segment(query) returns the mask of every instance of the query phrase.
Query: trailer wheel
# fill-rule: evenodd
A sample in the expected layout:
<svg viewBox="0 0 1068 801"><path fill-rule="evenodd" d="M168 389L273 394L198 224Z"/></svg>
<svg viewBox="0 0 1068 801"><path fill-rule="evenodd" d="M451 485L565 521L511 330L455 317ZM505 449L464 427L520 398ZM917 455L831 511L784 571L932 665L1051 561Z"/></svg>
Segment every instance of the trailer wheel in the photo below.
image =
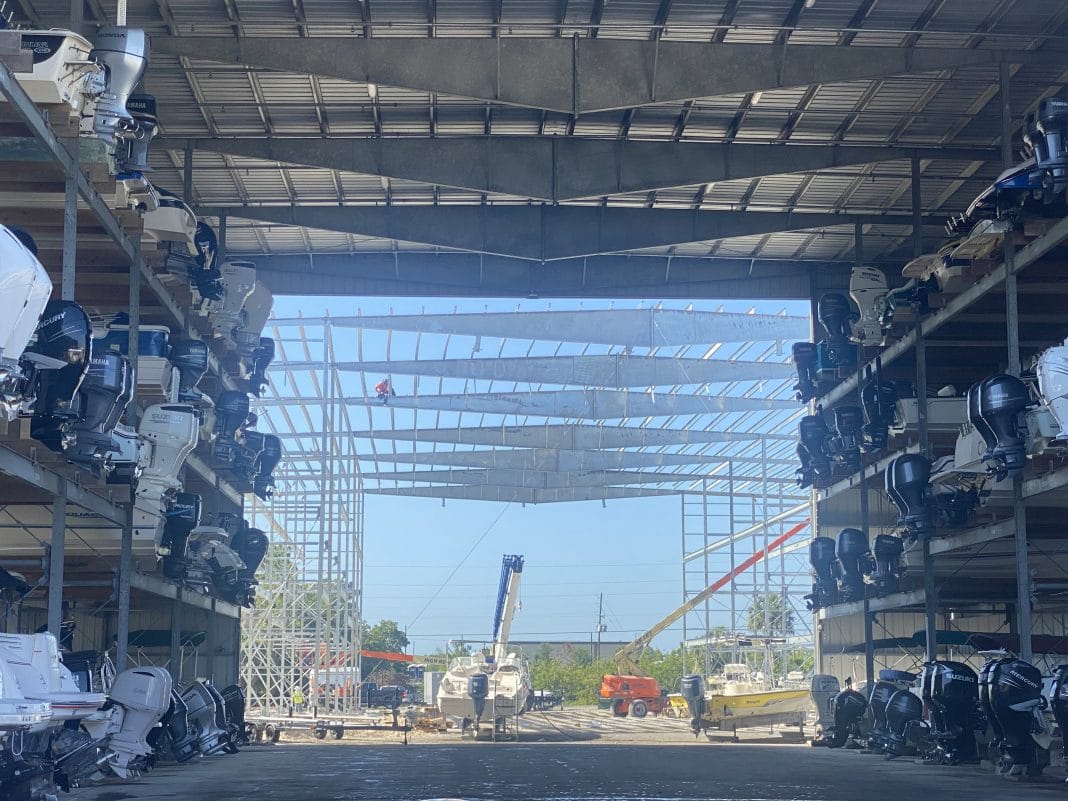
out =
<svg viewBox="0 0 1068 801"><path fill-rule="evenodd" d="M314 738L321 740L325 739L327 731L325 727L318 726L314 730Z"/></svg>
<svg viewBox="0 0 1068 801"><path fill-rule="evenodd" d="M625 704L626 702L622 699L618 699L613 702L611 708L612 714L616 717L626 717L628 713Z"/></svg>
<svg viewBox="0 0 1068 801"><path fill-rule="evenodd" d="M642 700L634 700L630 706L630 713L636 718L645 718L649 711L647 703Z"/></svg>
<svg viewBox="0 0 1068 801"><path fill-rule="evenodd" d="M263 727L259 726L252 726L251 741L255 744L259 744L263 741L264 737L264 732Z"/></svg>
<svg viewBox="0 0 1068 801"><path fill-rule="evenodd" d="M344 735L344 728L338 727L333 730L333 738L336 740L341 740Z"/></svg>
<svg viewBox="0 0 1068 801"><path fill-rule="evenodd" d="M267 724L264 728L264 738L268 743L275 744L279 741L281 732L275 724Z"/></svg>

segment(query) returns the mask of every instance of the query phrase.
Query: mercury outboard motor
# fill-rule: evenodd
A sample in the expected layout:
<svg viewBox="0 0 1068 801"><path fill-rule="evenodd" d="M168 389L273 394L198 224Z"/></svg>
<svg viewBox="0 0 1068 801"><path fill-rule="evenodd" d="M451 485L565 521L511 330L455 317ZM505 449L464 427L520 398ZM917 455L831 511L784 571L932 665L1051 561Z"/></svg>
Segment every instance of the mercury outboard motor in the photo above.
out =
<svg viewBox="0 0 1068 801"><path fill-rule="evenodd" d="M811 486L818 489L829 486L833 477L831 462L827 454L827 443L830 438L830 432L821 413L802 417L798 424L799 443L798 448L798 455L802 465L797 472L798 484L801 488Z"/></svg>
<svg viewBox="0 0 1068 801"><path fill-rule="evenodd" d="M88 317L82 308L72 301L54 300L47 304L37 327L33 340L24 353L23 360L34 365L36 386L31 425L31 435L54 450L61 450L70 440L69 428L78 420L79 414L75 399L87 372L92 354L91 326Z"/></svg>
<svg viewBox="0 0 1068 801"><path fill-rule="evenodd" d="M690 715L690 727L696 737L702 729L701 721L705 711L705 694L703 677L696 674L683 675L680 681L680 693L686 702L688 711Z"/></svg>
<svg viewBox="0 0 1068 801"><path fill-rule="evenodd" d="M111 433L118 423L131 399L133 387L133 371L127 358L115 351L104 350L101 354L93 354L87 374L79 390L80 420L72 424L70 431L74 441L67 447L67 457L72 462L89 468L98 477L108 470L108 456L115 446Z"/></svg>
<svg viewBox="0 0 1068 801"><path fill-rule="evenodd" d="M888 732L886 741L887 751L893 756L901 756L907 753L909 749L907 738L907 732L911 723L922 720L923 714L923 701L908 689L900 689L890 698L885 711Z"/></svg>
<svg viewBox="0 0 1068 801"><path fill-rule="evenodd" d="M1022 416L1031 402L1027 386L1017 377L1000 373L981 382L979 389L979 412L993 439L988 439L986 432L982 432L988 448L983 460L993 462L993 472L999 480L1019 473L1026 465L1026 426Z"/></svg>
<svg viewBox="0 0 1068 801"><path fill-rule="evenodd" d="M791 347L792 359L797 370L798 382L794 387L795 397L799 402L806 403L819 395L817 367L818 351L816 344L809 342L795 342Z"/></svg>
<svg viewBox="0 0 1068 801"><path fill-rule="evenodd" d="M486 702L489 694L489 678L487 674L479 672L472 675L468 678L467 694L471 698L473 707L474 717L474 726L477 733L482 715L484 714Z"/></svg>
<svg viewBox="0 0 1068 801"><path fill-rule="evenodd" d="M863 422L863 412L860 406L849 405L834 407L833 414L836 434L830 442L831 450L835 463L834 473L842 477L851 475L860 469L860 446Z"/></svg>
<svg viewBox="0 0 1068 801"><path fill-rule="evenodd" d="M877 596L883 596L896 591L899 579L903 572L901 558L904 548L903 542L899 538L889 535L881 534L876 537L871 549L871 554L874 565L874 569L868 577L868 583L874 585Z"/></svg>
<svg viewBox="0 0 1068 801"><path fill-rule="evenodd" d="M905 526L910 536L921 540L930 536L933 530L929 485L931 462L921 454L904 454L892 460L885 472L885 492L898 508L900 512L898 523Z"/></svg>
<svg viewBox="0 0 1068 801"><path fill-rule="evenodd" d="M136 127L125 144L125 153L115 155L121 172L131 171L138 172L150 171L148 163L148 148L158 129L156 97L146 94L130 95L125 108L134 121Z"/></svg>
<svg viewBox="0 0 1068 801"><path fill-rule="evenodd" d="M1041 758L1034 737L1047 735L1043 714L1046 703L1042 693L1042 676L1038 668L1020 659L1011 657L996 660L987 676L990 717L997 720L1001 735L999 746L1002 757L1001 772L1011 775L1039 776L1047 760Z"/></svg>
<svg viewBox="0 0 1068 801"><path fill-rule="evenodd" d="M243 605L251 605L255 599L255 588L258 584L255 574L266 555L270 543L266 534L262 529L252 528L243 522L241 528L237 531L230 535L229 546L232 551L237 554L244 566L239 572L238 579L240 589L237 593L237 598L235 602L243 602Z"/></svg>
<svg viewBox="0 0 1068 801"><path fill-rule="evenodd" d="M221 393L215 402L215 416L213 456L218 461L229 465L233 464L243 445L237 440L238 430L248 421L250 409L249 397L246 393L235 390L228 390Z"/></svg>
<svg viewBox="0 0 1068 801"><path fill-rule="evenodd" d="M979 708L978 675L966 664L950 661L925 662L921 677L923 699L930 711L930 725L928 758L947 764L972 763L979 761L976 739L976 731L986 727Z"/></svg>
<svg viewBox="0 0 1068 801"><path fill-rule="evenodd" d="M809 553L810 564L815 574L815 578L811 593L805 596L807 607L812 612L839 602L839 592L835 574L835 541L828 537L816 537L810 542Z"/></svg>
<svg viewBox="0 0 1068 801"><path fill-rule="evenodd" d="M864 695L853 689L848 678L846 687L834 697L832 706L834 723L833 728L827 737L827 746L831 748L842 748L850 738L856 738L860 736L860 722L868 708L868 702Z"/></svg>
<svg viewBox="0 0 1068 801"><path fill-rule="evenodd" d="M253 349L249 358L251 364L249 380L250 393L260 398L269 383L266 377L266 370L275 358L276 349L274 339L270 337L260 337L258 346Z"/></svg>
<svg viewBox="0 0 1068 801"><path fill-rule="evenodd" d="M187 566L186 551L188 538L193 529L199 525L202 511L201 496L193 493L180 492L176 496L165 516L165 522L157 551L162 557L162 572L168 577L177 581L184 581Z"/></svg>
<svg viewBox="0 0 1068 801"><path fill-rule="evenodd" d="M862 450L869 453L884 449L887 445L889 427L894 423L898 398L897 390L892 383L882 382L875 378L870 378L864 385L861 392L861 400L864 418Z"/></svg>
<svg viewBox="0 0 1068 801"><path fill-rule="evenodd" d="M1036 372L1039 388L1044 402L1056 421L1059 430L1055 438L1059 440L1068 440L1068 341L1048 349L1041 354L1036 367Z"/></svg>
<svg viewBox="0 0 1068 801"><path fill-rule="evenodd" d="M263 436L263 448L260 453L259 462L259 471L253 484L253 492L263 500L268 500L273 497L275 486L273 472L282 456L281 440L275 435L268 434Z"/></svg>
<svg viewBox="0 0 1068 801"><path fill-rule="evenodd" d="M150 49L149 38L144 30L122 26L103 27L97 32L92 57L105 67L106 89L98 99L93 120L93 133L107 141L116 138L128 138L137 133L137 122L126 109L131 93L140 81L148 64Z"/></svg>
<svg viewBox="0 0 1068 801"><path fill-rule="evenodd" d="M839 596L842 602L860 600L864 598L864 575L868 572L869 550L867 537L860 529L846 528L839 533L836 550L836 572L838 579Z"/></svg>

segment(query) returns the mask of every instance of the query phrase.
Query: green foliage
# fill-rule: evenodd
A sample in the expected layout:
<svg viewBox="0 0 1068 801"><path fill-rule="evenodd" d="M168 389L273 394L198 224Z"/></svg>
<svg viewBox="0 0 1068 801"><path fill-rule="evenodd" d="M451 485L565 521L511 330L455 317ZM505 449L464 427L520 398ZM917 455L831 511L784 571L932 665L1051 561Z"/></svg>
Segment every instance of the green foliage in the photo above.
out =
<svg viewBox="0 0 1068 801"><path fill-rule="evenodd" d="M581 705L596 704L602 676L620 672L611 660L593 660L586 649L576 648L564 659L553 658L548 648L541 648L535 653L531 662L531 677L534 688L560 692L568 703ZM700 671L699 657L693 654L687 656L680 647L668 652L647 648L636 662L642 673L656 678L664 691L676 693L682 674Z"/></svg>
<svg viewBox="0 0 1068 801"><path fill-rule="evenodd" d="M364 650L371 650L402 653L408 645L409 641L404 632L394 620L382 620L373 626L369 627L364 623L362 642Z"/></svg>
<svg viewBox="0 0 1068 801"><path fill-rule="evenodd" d="M768 635L783 636L794 633L794 613L788 602L781 594L773 593L767 593L753 598L747 614L747 627L751 633Z"/></svg>

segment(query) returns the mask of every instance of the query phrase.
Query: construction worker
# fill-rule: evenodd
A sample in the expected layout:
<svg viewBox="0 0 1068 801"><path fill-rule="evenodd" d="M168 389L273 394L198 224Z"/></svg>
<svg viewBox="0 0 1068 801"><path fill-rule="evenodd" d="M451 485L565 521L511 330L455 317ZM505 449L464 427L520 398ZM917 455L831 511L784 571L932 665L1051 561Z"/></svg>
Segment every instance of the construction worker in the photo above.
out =
<svg viewBox="0 0 1068 801"><path fill-rule="evenodd" d="M301 687L294 687L291 698L294 711L301 710L305 703L305 697Z"/></svg>
<svg viewBox="0 0 1068 801"><path fill-rule="evenodd" d="M396 395L389 378L385 378L375 386L375 391L379 400L381 400L384 405L388 402L389 397Z"/></svg>

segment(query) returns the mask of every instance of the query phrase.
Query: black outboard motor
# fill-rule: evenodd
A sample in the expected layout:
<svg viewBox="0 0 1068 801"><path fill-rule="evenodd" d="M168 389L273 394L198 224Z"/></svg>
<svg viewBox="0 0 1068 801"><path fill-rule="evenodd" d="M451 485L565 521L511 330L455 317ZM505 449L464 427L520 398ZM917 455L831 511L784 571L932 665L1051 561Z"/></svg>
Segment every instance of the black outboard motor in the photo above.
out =
<svg viewBox="0 0 1068 801"><path fill-rule="evenodd" d="M881 382L873 378L868 380L862 388L861 399L864 416L863 437L861 448L866 452L876 452L887 447L889 426L895 421L898 393L893 383Z"/></svg>
<svg viewBox="0 0 1068 801"><path fill-rule="evenodd" d="M889 535L882 534L877 536L871 549L871 553L875 568L868 578L868 582L876 588L876 594L880 597L896 591L899 579L903 572L901 561L904 545L900 539Z"/></svg>
<svg viewBox="0 0 1068 801"><path fill-rule="evenodd" d="M218 240L215 231L206 223L198 221L194 241L197 252L195 259L188 267L190 283L194 286L201 297L210 300L220 300L223 294L222 277L218 264Z"/></svg>
<svg viewBox="0 0 1068 801"><path fill-rule="evenodd" d="M266 555L269 545L269 539L263 530L242 524L241 528L231 535L228 545L240 558L245 566L239 570L238 583L241 589L235 593L235 603L247 606L253 604L255 599L255 588L258 584L255 574Z"/></svg>
<svg viewBox="0 0 1068 801"><path fill-rule="evenodd" d="M1068 101L1058 98L1046 98L1040 102L1036 111L1028 115L1024 127L1024 143L1035 159L1036 163L1029 176L1031 182L1042 185L1043 203L1052 203L1057 195L1068 191Z"/></svg>
<svg viewBox="0 0 1068 801"><path fill-rule="evenodd" d="M920 454L904 454L891 461L885 472L885 491L901 512L898 523L905 526L910 536L922 540L929 537L933 530L929 485L931 462Z"/></svg>
<svg viewBox="0 0 1068 801"><path fill-rule="evenodd" d="M249 396L245 393L235 390L228 390L221 393L215 403L215 418L213 455L217 461L227 464L233 464L242 446L236 439L238 430L248 421L250 410Z"/></svg>
<svg viewBox="0 0 1068 801"><path fill-rule="evenodd" d="M246 746L250 744L247 727L245 721L246 699L244 691L237 685L230 685L222 690L221 694L225 707L226 718L228 723L231 737L231 743L240 746Z"/></svg>
<svg viewBox="0 0 1068 801"><path fill-rule="evenodd" d="M467 692L473 703L474 719L474 723L476 731L484 711L489 692L489 678L487 674L479 672L472 675L468 678Z"/></svg>
<svg viewBox="0 0 1068 801"><path fill-rule="evenodd" d="M691 729L696 736L701 732L701 723L705 710L705 699L703 678L699 675L693 674L683 675L680 681L680 693L685 701L691 718L690 723Z"/></svg>
<svg viewBox="0 0 1068 801"><path fill-rule="evenodd" d="M52 300L47 304L35 331L34 338L27 347L20 361L29 363L34 371L34 390L31 394L36 397L31 424L31 435L58 452L69 438L68 428L79 418L75 398L87 372L92 354L91 322L83 309L72 301Z"/></svg>
<svg viewBox="0 0 1068 801"><path fill-rule="evenodd" d="M198 754L197 737L189 727L188 706L176 689L172 689L170 705L167 712L160 720L161 726L153 730L149 736L149 741L158 757L182 763L190 760Z"/></svg>
<svg viewBox="0 0 1068 801"><path fill-rule="evenodd" d="M809 562L815 574L812 592L805 596L807 608L812 611L816 611L822 608L839 602L839 592L835 572L835 541L828 537L816 537L810 542L809 553Z"/></svg>
<svg viewBox="0 0 1068 801"><path fill-rule="evenodd" d="M263 437L263 448L260 453L259 464L259 471L253 484L253 492L263 500L268 500L273 497L275 486L273 472L281 458L282 454L281 441L277 436L268 434Z"/></svg>
<svg viewBox="0 0 1068 801"><path fill-rule="evenodd" d="M928 758L944 764L974 763L979 761L975 732L986 727L979 708L978 675L966 664L950 661L925 662L921 677L923 699L930 711L930 725Z"/></svg>
<svg viewBox="0 0 1068 801"><path fill-rule="evenodd" d="M830 438L830 432L821 413L802 417L798 425L799 444L797 452L803 466L797 471L798 485L802 488L810 486L818 489L829 487L832 481L833 472L830 460L827 454L827 443Z"/></svg>
<svg viewBox="0 0 1068 801"><path fill-rule="evenodd" d="M843 405L834 408L833 413L836 435L831 441L831 449L835 463L834 473L842 477L849 476L860 470L860 447L863 423L863 411L861 407L850 405Z"/></svg>
<svg viewBox="0 0 1068 801"><path fill-rule="evenodd" d="M113 447L112 432L122 416L132 396L134 376L129 360L119 353L109 349L92 356L87 374L79 390L77 399L80 410L80 420L72 424L70 431L74 438L67 450L68 460L87 467L98 477L107 470L107 458Z"/></svg>
<svg viewBox="0 0 1068 801"><path fill-rule="evenodd" d="M250 393L260 398L269 383L266 377L266 370L275 358L276 349L274 339L270 337L260 337L258 347L253 350L250 360L251 366L249 381Z"/></svg>
<svg viewBox="0 0 1068 801"><path fill-rule="evenodd" d="M833 699L833 711L834 719L833 730L827 738L827 746L831 748L842 748L850 738L858 738L860 734L859 724L868 708L868 702L864 695L853 689L847 679L847 686Z"/></svg>
<svg viewBox="0 0 1068 801"><path fill-rule="evenodd" d="M994 678L995 669L1001 660L995 657L988 660L980 670L978 682L978 692L980 708L991 729L991 737L989 747L991 753L1000 753L1001 745L1004 741L1004 731L995 713L991 699L991 690Z"/></svg>
<svg viewBox="0 0 1068 801"><path fill-rule="evenodd" d="M155 96L145 94L130 95L126 103L126 109L136 124L136 130L131 137L122 143L115 154L121 172L142 172L150 171L148 164L148 148L158 129L157 105Z"/></svg>
<svg viewBox="0 0 1068 801"><path fill-rule="evenodd" d="M1026 465L1026 425L1023 419L1024 412L1031 403L1030 395L1026 386L1018 377L1000 373L981 382L979 389L979 412L992 438L988 439L985 431L981 431L988 447L983 459L993 463L993 472L999 481L1006 477L1019 473Z"/></svg>
<svg viewBox="0 0 1068 801"><path fill-rule="evenodd" d="M234 472L238 491L247 492L252 490L254 483L260 472L260 456L264 447L265 434L251 430L243 430L243 443L236 452L232 467Z"/></svg>
<svg viewBox="0 0 1068 801"><path fill-rule="evenodd" d="M996 441L994 434L982 416L980 402L982 385L986 379L973 384L966 393L966 402L968 419L973 428L978 431L988 449L992 448Z"/></svg>
<svg viewBox="0 0 1068 801"><path fill-rule="evenodd" d="M231 730L225 702L221 694L210 681L205 680L203 684L214 702L215 718L215 725L225 733L223 738L225 742L223 749L225 753L232 754L238 753L238 747L231 737Z"/></svg>
<svg viewBox="0 0 1068 801"><path fill-rule="evenodd" d="M208 347L205 342L198 340L183 340L173 344L170 351L169 360L179 373L178 402L196 404L201 401L201 393L196 390L197 385L207 370L208 364Z"/></svg>
<svg viewBox="0 0 1068 801"><path fill-rule="evenodd" d="M159 550L162 556L162 572L169 578L179 581L185 580L188 566L187 551L187 541L191 531L199 524L201 516L201 497L197 494L181 492L177 494L170 508L167 512L160 543Z"/></svg>
<svg viewBox="0 0 1068 801"><path fill-rule="evenodd" d="M836 551L837 558L836 567L840 599L843 603L864 599L864 575L868 572L869 550L867 537L860 529L846 528L839 533Z"/></svg>
<svg viewBox="0 0 1068 801"><path fill-rule="evenodd" d="M888 732L886 741L887 751L893 756L901 756L907 753L909 749L906 733L910 723L922 720L923 714L923 701L908 689L900 689L890 698L885 711Z"/></svg>
<svg viewBox="0 0 1068 801"><path fill-rule="evenodd" d="M1001 772L1013 775L1039 776L1047 760L1041 758L1032 735L1044 732L1045 726L1041 713L1047 704L1042 694L1042 676L1038 668L1022 660L1010 657L996 660L988 674L989 716L996 719L1002 734L999 745L1002 757Z"/></svg>
<svg viewBox="0 0 1068 801"><path fill-rule="evenodd" d="M795 342L791 349L793 361L797 370L798 382L794 387L796 399L802 403L806 403L819 395L817 367L818 351L816 344L809 342Z"/></svg>
<svg viewBox="0 0 1068 801"><path fill-rule="evenodd" d="M859 315L852 311L847 296L837 293L823 294L817 304L817 313L819 321L827 333L826 345L828 356L841 366L844 361L852 361L851 356L855 351L855 347L849 342L852 331L851 322L859 319Z"/></svg>
<svg viewBox="0 0 1068 801"><path fill-rule="evenodd" d="M887 716L887 708L894 695L901 690L906 690L916 679L915 675L904 671L885 669L879 671L879 678L872 686L869 697L869 702L873 724L869 737L869 746L874 749L884 751L889 749L890 728Z"/></svg>

